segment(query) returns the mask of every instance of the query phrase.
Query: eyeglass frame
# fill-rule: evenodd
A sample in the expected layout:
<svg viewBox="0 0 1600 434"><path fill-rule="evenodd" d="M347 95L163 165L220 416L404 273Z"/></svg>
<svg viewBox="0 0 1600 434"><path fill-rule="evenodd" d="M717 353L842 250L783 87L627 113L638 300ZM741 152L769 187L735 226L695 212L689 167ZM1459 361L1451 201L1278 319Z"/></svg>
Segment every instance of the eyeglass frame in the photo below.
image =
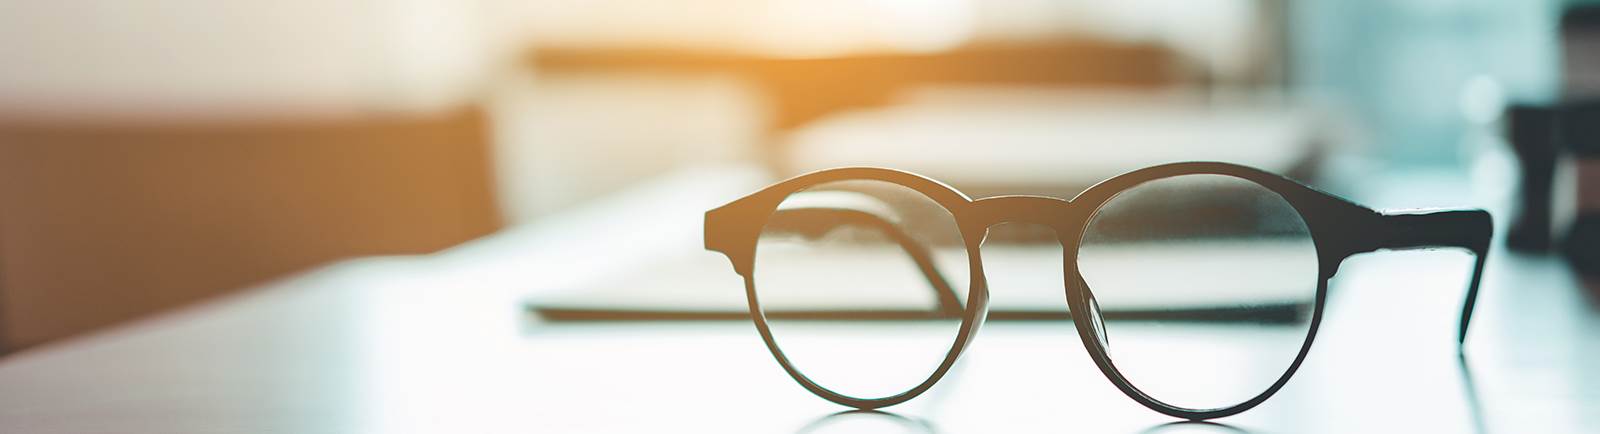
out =
<svg viewBox="0 0 1600 434"><path fill-rule="evenodd" d="M1062 246L1067 300L1070 312L1097 312L1072 319L1082 342L1101 372L1128 397L1157 412L1178 418L1200 420L1231 416L1257 406L1280 390L1305 360L1319 328L1326 303L1327 284L1343 260L1357 254L1376 251L1427 248L1463 248L1476 255L1472 275L1462 307L1457 338L1458 352L1464 345L1494 230L1492 216L1482 209L1441 210L1382 213L1281 176L1243 165L1220 162L1183 162L1158 165L1128 172L1095 184L1070 200L1046 196L1012 195L972 199L949 185L911 172L875 167L847 167L821 170L789 178L705 213L704 248L724 254L744 280L751 316L767 347L786 372L806 389L830 402L865 410L901 404L927 391L950 370L988 316L988 290L980 250L989 228L1004 223L1032 223L1052 228ZM1083 236L1096 212L1117 195L1146 182L1188 175L1224 175L1248 181L1278 194L1300 215L1308 229L1318 256L1318 282L1309 330L1293 362L1273 384L1257 395L1234 406L1209 409L1191 409L1171 405L1147 395L1121 374L1107 353L1102 338L1098 309L1091 309L1093 295L1078 269L1077 259ZM880 181L906 187L934 201L953 216L965 246L970 269L967 301L958 333L944 360L925 381L904 392L881 398L862 399L839 394L816 383L793 366L775 340L757 296L753 270L757 243L770 218L788 196L817 185L841 181Z"/></svg>

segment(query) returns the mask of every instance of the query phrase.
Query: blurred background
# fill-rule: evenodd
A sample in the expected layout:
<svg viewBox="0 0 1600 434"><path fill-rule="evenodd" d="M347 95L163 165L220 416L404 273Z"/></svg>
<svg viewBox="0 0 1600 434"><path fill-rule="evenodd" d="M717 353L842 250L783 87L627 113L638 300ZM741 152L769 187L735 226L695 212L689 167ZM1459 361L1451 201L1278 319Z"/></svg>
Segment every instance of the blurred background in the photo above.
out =
<svg viewBox="0 0 1600 434"><path fill-rule="evenodd" d="M926 174L975 195L1034 193L1069 197L1100 179L1148 165L1181 160L1223 160L1279 172L1337 192L1369 173L1454 173L1512 196L1517 174L1502 115L1511 104L1553 104L1594 88L1592 47L1563 41L1562 14L1582 1L1395 0L1014 0L600 0L587 2L398 0L365 2L168 0L153 2L0 0L0 354L71 336L348 257L425 253L547 222L615 196L696 178L699 184L734 184L726 170L768 180L841 165L884 165Z"/></svg>

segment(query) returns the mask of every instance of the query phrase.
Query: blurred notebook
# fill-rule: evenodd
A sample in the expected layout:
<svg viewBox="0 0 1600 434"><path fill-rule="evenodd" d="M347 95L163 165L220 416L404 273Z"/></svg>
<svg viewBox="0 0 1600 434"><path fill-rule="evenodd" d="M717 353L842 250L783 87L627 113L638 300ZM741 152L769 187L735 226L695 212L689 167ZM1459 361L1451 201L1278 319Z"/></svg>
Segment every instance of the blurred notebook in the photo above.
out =
<svg viewBox="0 0 1600 434"><path fill-rule="evenodd" d="M546 321L750 320L744 282L722 255L710 252L695 252L607 276L570 291L555 292L528 299L528 308ZM1287 255L1274 255L1255 247L1243 256L1218 253L1203 255L1179 250L1167 254L1188 258L1207 256L1209 261L1189 261L1158 273L1143 269L1144 264L1162 264L1161 254L1129 251L1126 260L1104 267L1100 271L1126 277L1141 288L1155 288L1101 300L1101 310L1107 318L1140 319L1233 320L1244 318L1259 322L1292 321L1306 313L1309 282L1287 282L1281 285L1199 290L1185 284L1186 268L1225 268L1242 264L1265 270L1286 268ZM1061 269L1060 245L1037 246L1000 246L984 248L985 273L991 291L989 320L1069 320ZM784 298L770 303L827 320L828 307L845 305L855 309L904 314L927 313L936 307L933 296L928 297L927 309L905 309L902 297L887 297L838 285L809 285L803 294L775 294ZM872 280L890 277L856 274L851 280L870 285ZM858 265L873 258L844 258Z"/></svg>

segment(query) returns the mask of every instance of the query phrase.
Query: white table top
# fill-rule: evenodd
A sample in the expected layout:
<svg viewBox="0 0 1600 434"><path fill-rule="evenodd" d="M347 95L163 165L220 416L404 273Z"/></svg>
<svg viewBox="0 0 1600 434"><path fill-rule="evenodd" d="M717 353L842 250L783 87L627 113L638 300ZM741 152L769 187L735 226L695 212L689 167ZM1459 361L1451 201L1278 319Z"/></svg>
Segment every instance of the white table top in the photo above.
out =
<svg viewBox="0 0 1600 434"><path fill-rule="evenodd" d="M1356 257L1339 269L1320 334L1304 366L1279 394L1253 410L1206 425L1179 424L1124 397L1095 368L1067 323L989 323L952 373L927 394L882 414L828 416L846 409L816 398L783 374L749 323L545 324L529 318L520 302L531 288L555 281L550 257L586 255L579 246L603 242L604 237L562 237L548 225L511 230L494 238L429 257L373 258L342 263L180 311L0 359L0 432L220 433L479 432L948 432L1584 432L1600 424L1600 305L1557 260L1495 252L1491 259L1463 366L1455 354L1455 318L1471 262L1469 255L1448 251L1383 252ZM992 297L1007 298L1008 288L995 286ZM706 288L738 294L742 287Z"/></svg>

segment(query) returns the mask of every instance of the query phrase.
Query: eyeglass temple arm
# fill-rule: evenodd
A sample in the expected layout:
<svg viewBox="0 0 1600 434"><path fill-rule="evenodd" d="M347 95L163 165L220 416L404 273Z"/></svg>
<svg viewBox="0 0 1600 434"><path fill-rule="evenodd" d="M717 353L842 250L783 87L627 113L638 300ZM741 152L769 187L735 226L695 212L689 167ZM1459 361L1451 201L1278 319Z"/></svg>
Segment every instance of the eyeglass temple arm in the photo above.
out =
<svg viewBox="0 0 1600 434"><path fill-rule="evenodd" d="M1385 213L1380 217L1383 224L1383 240L1380 249L1407 249L1449 247L1464 248L1474 253L1476 259L1460 317L1458 345L1463 344L1472 315L1493 232L1493 222L1490 214L1483 210L1447 210L1449 211Z"/></svg>
<svg viewBox="0 0 1600 434"><path fill-rule="evenodd" d="M935 293L942 313L959 316L965 309L953 288L935 266L929 248L911 236L897 223L871 212L849 208L819 207L807 207L781 209L775 212L768 223L770 228L798 233L808 238L819 238L836 228L852 225L875 229L889 236L913 259L922 275Z"/></svg>

